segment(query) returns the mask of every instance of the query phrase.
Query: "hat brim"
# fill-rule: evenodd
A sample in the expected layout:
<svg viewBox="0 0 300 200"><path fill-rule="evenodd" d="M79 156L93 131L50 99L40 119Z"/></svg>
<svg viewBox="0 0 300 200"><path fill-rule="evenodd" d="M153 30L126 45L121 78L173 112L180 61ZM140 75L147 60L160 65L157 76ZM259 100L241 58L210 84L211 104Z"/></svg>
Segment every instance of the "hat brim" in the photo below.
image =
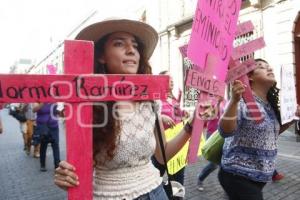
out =
<svg viewBox="0 0 300 200"><path fill-rule="evenodd" d="M158 35L153 27L145 23L137 21L125 19L121 19L115 20L108 20L92 24L88 26L81 31L79 33L75 38L77 40L85 40L94 41L95 44L98 41L104 36L111 33L118 32L126 32L131 34L137 37L143 44L146 58L149 59L151 56L155 48L158 41Z"/></svg>

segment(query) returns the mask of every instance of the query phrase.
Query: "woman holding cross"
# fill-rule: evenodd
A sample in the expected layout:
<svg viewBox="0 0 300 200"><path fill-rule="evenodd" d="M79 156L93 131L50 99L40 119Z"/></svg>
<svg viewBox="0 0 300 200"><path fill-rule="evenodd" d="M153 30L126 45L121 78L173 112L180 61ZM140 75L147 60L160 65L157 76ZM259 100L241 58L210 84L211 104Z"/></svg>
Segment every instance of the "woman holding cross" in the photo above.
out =
<svg viewBox="0 0 300 200"><path fill-rule="evenodd" d="M94 188L94 199L167 199L166 194L161 184L162 180L157 169L152 165L150 157L154 154L159 163L163 163L162 155L157 138L157 128L162 128L162 124L159 118L160 127L155 127L155 112L153 109L153 102L132 101L122 102L107 102L107 113L102 106L94 106L94 124L102 124L104 120L108 120L105 126L93 128ZM152 27L142 22L124 19L112 19L93 24L85 28L77 35L76 39L81 40L92 40L95 44L95 73L110 74L151 74L151 68L148 61L153 52L158 40L158 34ZM55 172L55 184L65 189L79 185L80 177L77 177L74 166L62 160ZM174 140L164 143L167 160L177 153L190 137L192 128L189 122L184 129ZM116 109L117 112L112 111Z"/></svg>
<svg viewBox="0 0 300 200"><path fill-rule="evenodd" d="M241 98L246 86L240 81L235 81L232 86L231 94L231 98L219 123L219 130L222 136L226 138L223 147L223 151L221 164L221 168L219 172L219 180L222 186L228 195L230 200L263 200L263 195L262 190L267 182L271 180L275 167L275 161L277 153L277 143L278 135L287 129L293 122L281 126L279 106L279 89L276 88L276 82L273 70L265 60L261 59L256 59L256 69L250 72L248 75L252 92L257 105L264 119L255 119L263 121L260 123L256 123L254 118L250 117L246 104ZM297 117L300 115L299 105L296 112Z"/></svg>

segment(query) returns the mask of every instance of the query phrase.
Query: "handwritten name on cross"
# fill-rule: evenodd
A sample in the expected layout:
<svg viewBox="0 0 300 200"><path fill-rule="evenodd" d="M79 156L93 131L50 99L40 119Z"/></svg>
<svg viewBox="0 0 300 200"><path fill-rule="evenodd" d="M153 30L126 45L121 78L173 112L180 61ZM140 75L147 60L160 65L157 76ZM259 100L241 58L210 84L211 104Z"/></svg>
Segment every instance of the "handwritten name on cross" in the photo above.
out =
<svg viewBox="0 0 300 200"><path fill-rule="evenodd" d="M212 78L206 82L212 82L214 78L222 86L225 79L232 49L233 40L235 36L237 20L241 4L241 0L225 0L220 4L218 0L206 1L199 0L197 6L192 28L192 32L187 51L187 55L195 65L204 68L204 74ZM219 88L220 92L216 89L214 92L214 87L209 87L203 83L204 75L200 75L200 71L197 76L196 72L188 72L192 77L187 76L186 86L201 85L205 88L197 87L202 91L199 96L196 115L198 114L200 102L208 100L209 96L207 92L214 94L223 96L225 86ZM189 146L188 163L193 163L197 161L197 151L200 143L203 127L205 121L196 116L193 123L193 130Z"/></svg>
<svg viewBox="0 0 300 200"><path fill-rule="evenodd" d="M66 75L0 75L0 102L12 103L15 102L66 102L66 133L67 160L76 167L76 172L80 178L80 186L68 190L68 200L92 200L92 175L93 169L92 152L92 127L93 129L92 108L93 102L116 100L144 100L165 99L167 93L169 82L168 76L136 75L92 75L94 67L93 43L88 41L65 41L64 52L64 71Z"/></svg>

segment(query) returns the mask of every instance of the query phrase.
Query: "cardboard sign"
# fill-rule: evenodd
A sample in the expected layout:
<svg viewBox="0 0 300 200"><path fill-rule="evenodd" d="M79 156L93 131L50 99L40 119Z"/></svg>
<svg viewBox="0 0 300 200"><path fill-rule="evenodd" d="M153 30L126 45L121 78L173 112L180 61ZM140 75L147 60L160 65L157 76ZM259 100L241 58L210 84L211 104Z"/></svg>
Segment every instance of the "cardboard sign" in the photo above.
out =
<svg viewBox="0 0 300 200"><path fill-rule="evenodd" d="M40 75L0 75L0 102L37 102L35 101L52 102L62 101L69 102L100 101L123 100L144 100L163 99L167 98L163 95L167 93L167 87L169 78L165 75L107 75L82 75L59 75L55 76L51 75L43 75L42 81Z"/></svg>
<svg viewBox="0 0 300 200"><path fill-rule="evenodd" d="M188 70L185 85L191 87L196 88L202 91L208 92L208 93L220 96L224 96L225 88L226 87L225 83L222 82L217 79L211 78L211 76L209 76L203 73L201 73L195 70Z"/></svg>
<svg viewBox="0 0 300 200"><path fill-rule="evenodd" d="M281 120L282 124L288 123L297 118L295 115L295 113L297 109L297 103L296 92L295 83L294 70L292 65L288 65L290 66L281 66L281 80L280 101L280 106Z"/></svg>
<svg viewBox="0 0 300 200"><path fill-rule="evenodd" d="M218 68L214 74L219 80L224 81L226 77L227 68L231 53L232 49L232 43L235 36L236 30L236 26L240 8L241 4L241 0L224 0L221 2L217 0L203 1L205 0L199 0L197 4L196 12L194 18L192 30L191 38L189 42L187 55L195 64L202 68L206 67L206 57L208 53L213 54L220 58L220 62Z"/></svg>
<svg viewBox="0 0 300 200"><path fill-rule="evenodd" d="M237 37L245 34L250 32L254 30L254 27L252 22L251 21L247 21L245 22L244 22L240 24L238 24L237 29L235 35Z"/></svg>
<svg viewBox="0 0 300 200"><path fill-rule="evenodd" d="M255 62L254 59L250 59L240 64L239 65L229 69L226 79L226 83L229 83L239 78L244 75L246 75L250 72L256 68Z"/></svg>
<svg viewBox="0 0 300 200"><path fill-rule="evenodd" d="M265 43L263 37L260 37L260 38L253 40L247 43L242 45L235 48L234 49L232 53L232 57L235 61L236 60L244 56L248 55L253 52L264 47L265 45Z"/></svg>

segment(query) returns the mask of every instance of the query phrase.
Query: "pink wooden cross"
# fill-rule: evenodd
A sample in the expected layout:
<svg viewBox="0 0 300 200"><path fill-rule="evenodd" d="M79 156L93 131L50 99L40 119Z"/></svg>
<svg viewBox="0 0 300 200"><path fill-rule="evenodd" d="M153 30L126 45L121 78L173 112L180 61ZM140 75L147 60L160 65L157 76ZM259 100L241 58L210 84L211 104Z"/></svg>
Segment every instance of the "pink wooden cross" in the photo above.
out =
<svg viewBox="0 0 300 200"><path fill-rule="evenodd" d="M241 4L241 0L226 0L221 3L217 1L205 1L199 0L197 6L194 18L191 36L187 50L187 55L196 66L198 66L204 70L204 74L198 73L194 71L188 71L186 79L186 85L192 87L199 86L197 87L201 92L199 96L196 115L199 111L201 101L205 101L209 99L208 94L209 93L216 95L224 96L225 79L232 49L232 43L235 36L237 19L238 17ZM188 157L188 163L193 163L197 161L197 153L205 121L196 116L194 119L192 136L190 141ZM211 84L213 84L214 83L219 86L215 87Z"/></svg>
<svg viewBox="0 0 300 200"><path fill-rule="evenodd" d="M207 82L209 82L209 90L205 87L205 83L204 82L204 87L197 85L193 85L193 80L194 82L193 75L197 72L189 70L187 74L186 81L186 86L191 87L199 86L195 88L198 88L201 92L198 98L198 103L196 109L196 116L194 117L192 134L189 146L188 155L187 160L188 158L188 163L195 163L197 160L197 154L200 143L202 132L205 122L205 120L201 119L198 114L202 112L203 112L203 110L201 106L202 102L211 101L211 102L215 101L214 98L209 96L209 93L215 95L224 96L225 88L225 83L212 78L210 79L206 79ZM206 74L203 74L199 72L197 73L198 77L196 79L198 78L198 80L205 75L207 76L212 76L214 70L218 63L218 59L217 58L210 55L207 56L206 66L204 72Z"/></svg>
<svg viewBox="0 0 300 200"><path fill-rule="evenodd" d="M65 75L0 75L0 102L12 103L15 102L66 102L66 133L67 161L73 164L76 168L76 172L80 178L80 186L68 190L68 200L92 200L92 174L93 170L92 151L92 108L93 102L127 100L146 100L165 99L168 90L169 80L168 76L136 75L93 75L93 66L94 56L93 43L86 41L65 41L64 60Z"/></svg>
<svg viewBox="0 0 300 200"><path fill-rule="evenodd" d="M227 75L226 82L230 82L237 79L243 82L247 86L245 91L243 94L243 98L246 104L250 114L253 120L257 123L262 123L263 117L257 105L251 90L247 74L251 71L256 68L254 59L251 59L248 60L241 64L238 59L242 57L250 54L255 51L264 47L265 43L262 37L259 38L251 41L238 47L234 48L231 60L229 65L230 69ZM238 30L242 30L243 31L238 31L236 36L239 36L254 30L254 27L251 21L248 21L238 26ZM245 25L246 24L249 26L245 27Z"/></svg>

